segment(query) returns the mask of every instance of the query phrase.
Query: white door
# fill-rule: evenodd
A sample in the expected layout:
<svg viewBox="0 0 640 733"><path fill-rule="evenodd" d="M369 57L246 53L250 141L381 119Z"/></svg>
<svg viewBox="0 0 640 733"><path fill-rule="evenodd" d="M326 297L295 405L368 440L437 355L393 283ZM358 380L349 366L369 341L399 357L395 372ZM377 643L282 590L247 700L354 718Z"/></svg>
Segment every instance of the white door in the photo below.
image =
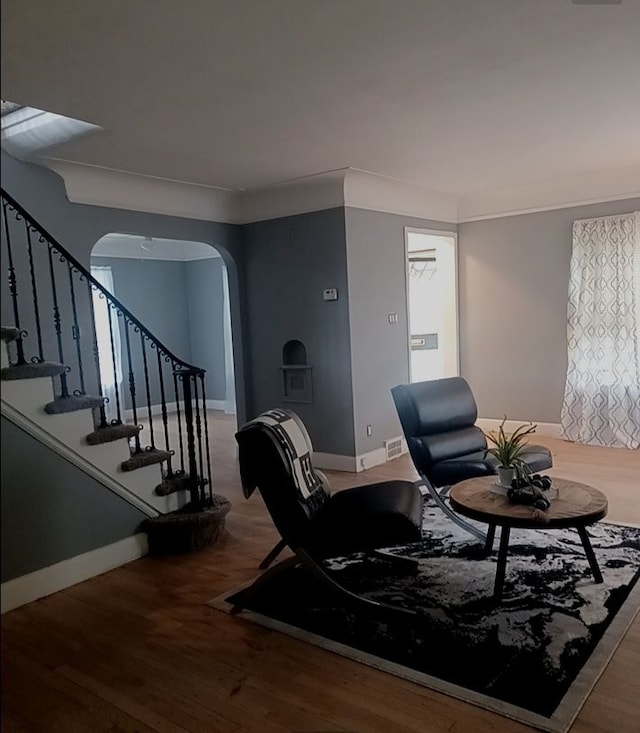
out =
<svg viewBox="0 0 640 733"><path fill-rule="evenodd" d="M456 235L451 233L406 229L407 293L409 333L409 362L411 383L459 375L457 313L457 300Z"/></svg>

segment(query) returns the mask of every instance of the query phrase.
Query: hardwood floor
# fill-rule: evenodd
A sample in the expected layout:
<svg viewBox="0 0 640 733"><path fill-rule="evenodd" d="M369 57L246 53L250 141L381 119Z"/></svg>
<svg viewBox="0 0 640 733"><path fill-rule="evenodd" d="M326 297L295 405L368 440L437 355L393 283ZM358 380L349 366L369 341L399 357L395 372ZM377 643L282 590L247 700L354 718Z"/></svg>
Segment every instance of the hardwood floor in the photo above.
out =
<svg viewBox="0 0 640 733"><path fill-rule="evenodd" d="M227 535L221 543L194 554L164 558L147 557L2 616L2 732L168 731L280 733L289 732L324 733L441 733L521 733L532 729L526 726L214 610L204 602L256 575L258 563L278 538L257 492L249 502L242 497L236 463L233 418L222 416L214 424L214 489L234 503L227 519ZM640 452L578 446L537 436L535 441L549 445L554 457L553 475L589 482L609 495L609 519L640 524ZM571 733L629 733L640 730L640 620L636 619L571 729ZM336 489L387 478L416 477L407 456L357 475L328 472Z"/></svg>

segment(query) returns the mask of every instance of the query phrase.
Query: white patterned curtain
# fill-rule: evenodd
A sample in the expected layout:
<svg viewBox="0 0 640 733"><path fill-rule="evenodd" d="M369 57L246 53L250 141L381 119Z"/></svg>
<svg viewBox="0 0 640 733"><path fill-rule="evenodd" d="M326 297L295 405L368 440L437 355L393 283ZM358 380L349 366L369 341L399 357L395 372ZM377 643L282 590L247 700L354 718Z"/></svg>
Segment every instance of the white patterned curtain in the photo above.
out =
<svg viewBox="0 0 640 733"><path fill-rule="evenodd" d="M640 447L640 212L630 214L575 221L573 227L573 246L570 271L568 315L568 367L561 421L562 435L573 442L611 447L636 448Z"/></svg>

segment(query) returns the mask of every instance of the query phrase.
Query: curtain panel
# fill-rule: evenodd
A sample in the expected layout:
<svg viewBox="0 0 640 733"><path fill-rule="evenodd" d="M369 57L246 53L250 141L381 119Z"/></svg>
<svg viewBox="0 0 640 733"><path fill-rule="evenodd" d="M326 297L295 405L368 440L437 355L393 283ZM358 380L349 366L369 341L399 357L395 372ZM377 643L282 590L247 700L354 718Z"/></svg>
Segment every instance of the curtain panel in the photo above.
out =
<svg viewBox="0 0 640 733"><path fill-rule="evenodd" d="M640 212L629 214L574 221L573 227L573 245L570 270L568 313L568 366L561 420L561 432L566 439L579 443L634 449L640 447Z"/></svg>

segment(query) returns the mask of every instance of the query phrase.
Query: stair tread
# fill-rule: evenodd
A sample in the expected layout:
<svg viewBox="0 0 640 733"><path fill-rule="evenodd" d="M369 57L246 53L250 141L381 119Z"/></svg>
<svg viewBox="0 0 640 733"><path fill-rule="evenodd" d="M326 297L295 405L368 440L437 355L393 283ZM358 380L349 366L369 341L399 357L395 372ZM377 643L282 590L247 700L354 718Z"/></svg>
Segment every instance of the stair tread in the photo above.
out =
<svg viewBox="0 0 640 733"><path fill-rule="evenodd" d="M134 453L131 457L120 464L121 470L125 472L134 470L143 467L161 463L171 458L172 453L154 448L145 450L138 453Z"/></svg>
<svg viewBox="0 0 640 733"><path fill-rule="evenodd" d="M13 341L17 339L21 333L20 329L13 327L6 327L2 326L4 327L0 327L0 340L7 342Z"/></svg>
<svg viewBox="0 0 640 733"><path fill-rule="evenodd" d="M44 361L45 362L32 362L20 365L13 365L1 369L0 374L0 379L8 381L12 380L29 379L47 377L54 377L64 373L66 368L64 364Z"/></svg>
<svg viewBox="0 0 640 733"><path fill-rule="evenodd" d="M77 411L84 409L99 407L104 404L104 398L87 395L71 395L67 397L59 397L45 405L44 410L47 414L62 414Z"/></svg>
<svg viewBox="0 0 640 733"><path fill-rule="evenodd" d="M159 484L155 487L154 491L156 495L163 496L181 491L188 491L190 488L191 476L184 474L178 476L174 476L170 478L166 478Z"/></svg>
<svg viewBox="0 0 640 733"><path fill-rule="evenodd" d="M141 426L130 424L117 424L99 428L86 436L85 441L90 445L96 445L115 441L124 438L128 439L136 436L142 430Z"/></svg>

